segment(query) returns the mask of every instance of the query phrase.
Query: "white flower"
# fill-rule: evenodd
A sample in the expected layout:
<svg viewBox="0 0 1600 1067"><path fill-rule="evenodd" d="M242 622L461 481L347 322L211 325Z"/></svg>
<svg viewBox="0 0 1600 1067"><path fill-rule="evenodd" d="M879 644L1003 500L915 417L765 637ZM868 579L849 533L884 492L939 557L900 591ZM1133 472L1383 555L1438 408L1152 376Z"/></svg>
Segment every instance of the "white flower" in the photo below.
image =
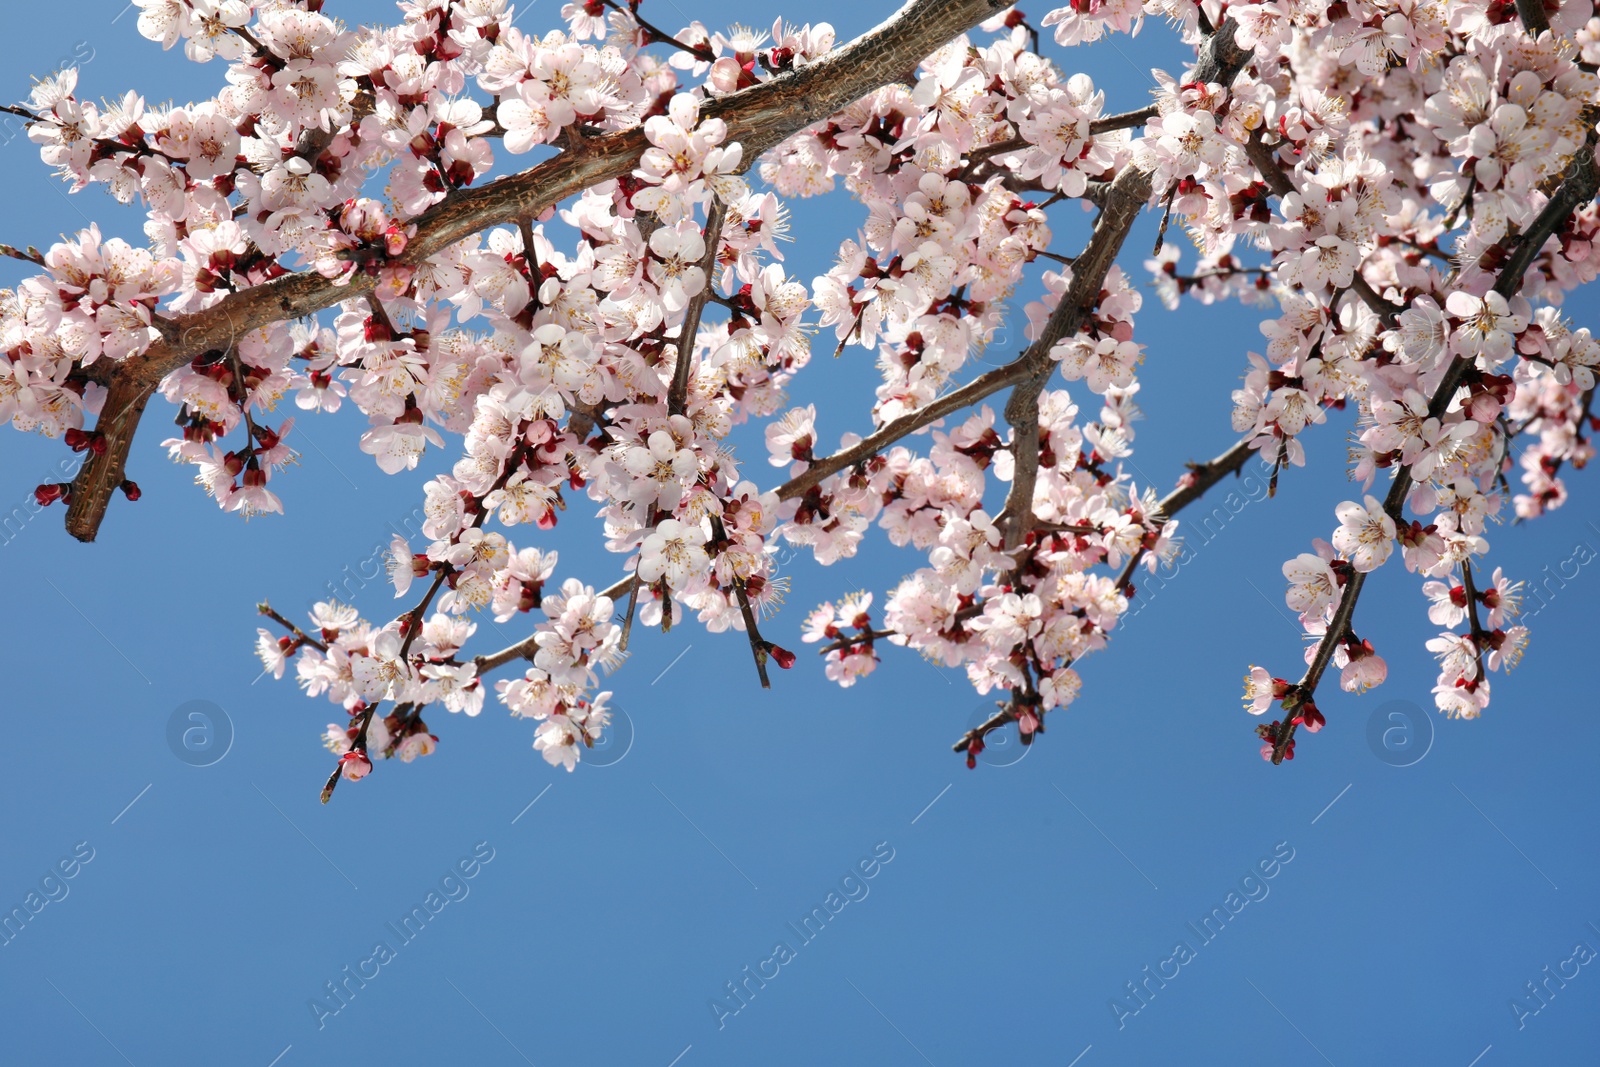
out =
<svg viewBox="0 0 1600 1067"><path fill-rule="evenodd" d="M1376 423L1361 435L1361 441L1376 452L1399 452L1401 462L1412 466L1412 477L1419 481L1427 479L1434 469L1438 458L1437 447L1446 434L1438 419L1429 417L1429 400L1415 389L1407 389L1399 400L1375 399L1371 406ZM1475 431L1477 423L1469 421L1458 425L1469 435Z"/></svg>
<svg viewBox="0 0 1600 1067"><path fill-rule="evenodd" d="M1283 564L1282 571L1290 586L1286 596L1287 606L1304 615L1318 615L1336 601L1338 594L1338 584L1329 563L1316 554L1304 553Z"/></svg>
<svg viewBox="0 0 1600 1067"><path fill-rule="evenodd" d="M437 749L437 739L430 735L424 730L419 730L406 736L397 747L395 754L402 762L409 763L418 757L431 754Z"/></svg>
<svg viewBox="0 0 1600 1067"><path fill-rule="evenodd" d="M682 498L685 482L693 478L698 470L698 461L692 449L679 448L673 435L665 430L656 430L649 435L646 447L633 446L623 455L623 466L637 479L631 497L642 503L654 502L664 510L673 510Z"/></svg>
<svg viewBox="0 0 1600 1067"><path fill-rule="evenodd" d="M496 111L496 118L505 132L504 141L507 151L516 154L526 153L535 146L551 139L561 128L560 124L552 119L552 102L544 83L529 79L508 90L502 97Z"/></svg>
<svg viewBox="0 0 1600 1067"><path fill-rule="evenodd" d="M1525 190L1539 175L1541 157L1549 156L1556 142L1556 135L1539 124L1529 125L1529 114L1517 104L1504 102L1497 107L1487 122L1475 126L1466 138L1466 149L1473 161L1473 172L1481 188L1492 189L1500 186L1525 188L1515 190L1525 194Z"/></svg>
<svg viewBox="0 0 1600 1067"><path fill-rule="evenodd" d="M408 591L416 574L413 564L414 556L406 539L396 533L391 543L387 568L392 582L396 589L395 598L400 598Z"/></svg>
<svg viewBox="0 0 1600 1067"><path fill-rule="evenodd" d="M536 733L534 746L552 766L562 766L570 773L579 760L583 746L578 728L564 715L553 715L540 725Z"/></svg>
<svg viewBox="0 0 1600 1067"><path fill-rule="evenodd" d="M669 312L680 311L686 307L689 299L703 290L707 281L705 271L698 265L705 253L705 245L698 226L686 220L673 227L660 227L651 234L649 246L654 255L647 267L648 274L659 290L663 304Z"/></svg>
<svg viewBox="0 0 1600 1067"><path fill-rule="evenodd" d="M1454 681L1441 680L1433 690L1437 708L1451 718L1476 719L1489 702L1490 688L1487 680L1479 680L1471 690L1464 686L1457 686Z"/></svg>
<svg viewBox="0 0 1600 1067"><path fill-rule="evenodd" d="M1594 367L1600 363L1600 345L1592 338L1589 328L1582 328L1560 341L1556 348L1556 362L1553 370L1555 379L1562 384L1574 383L1579 390L1586 391L1593 388L1595 383Z"/></svg>
<svg viewBox="0 0 1600 1067"><path fill-rule="evenodd" d="M652 584L665 575L670 589L682 589L692 577L702 572L709 563L709 558L702 547L708 538L699 524L686 524L674 519L667 519L658 524L642 545L638 572L641 579Z"/></svg>
<svg viewBox="0 0 1600 1067"><path fill-rule="evenodd" d="M1490 630L1504 627L1506 622L1520 614L1522 601L1521 594L1523 583L1513 582L1503 574L1503 569L1497 567L1491 577L1490 587L1483 591L1482 595L1485 606L1489 609L1486 624Z"/></svg>
<svg viewBox="0 0 1600 1067"><path fill-rule="evenodd" d="M1385 349L1399 354L1404 361L1429 366L1443 353L1450 334L1448 319L1432 298L1423 295L1416 299L1408 309L1399 315L1395 329L1384 334L1383 343Z"/></svg>
<svg viewBox="0 0 1600 1067"><path fill-rule="evenodd" d="M387 424L375 427L362 435L359 444L361 450L375 457L380 468L387 474L395 474L404 469L414 469L428 442L443 448L443 439L436 431L419 421Z"/></svg>
<svg viewBox="0 0 1600 1067"><path fill-rule="evenodd" d="M1039 595L1030 593L1021 597L1013 592L986 599L984 613L968 623L970 629L984 635L985 642L996 652L1008 653L1039 632L1044 611Z"/></svg>
<svg viewBox="0 0 1600 1067"><path fill-rule="evenodd" d="M1482 357L1492 363L1498 363L1510 357L1515 336L1527 328L1528 320L1525 315L1513 314L1507 300L1492 289L1481 298L1461 291L1452 292L1446 300L1446 308L1455 318L1463 320L1452 335L1458 352L1465 357Z"/></svg>
<svg viewBox="0 0 1600 1067"><path fill-rule="evenodd" d="M482 709L484 690L476 678L476 664L471 662L458 666L446 664L425 664L421 673L437 685L440 700L451 713L464 712L469 716L476 716Z"/></svg>
<svg viewBox="0 0 1600 1067"><path fill-rule="evenodd" d="M137 5L143 9L137 20L137 28L141 35L162 45L163 49L169 49L182 37L187 35L190 30L188 5L178 0L133 0Z"/></svg>
<svg viewBox="0 0 1600 1067"><path fill-rule="evenodd" d="M282 678L288 659L285 649L279 639L266 630L258 628L258 638L256 646L257 654L264 664L264 671L268 670L272 671L274 678Z"/></svg>
<svg viewBox="0 0 1600 1067"><path fill-rule="evenodd" d="M294 156L270 170L261 180L261 204L267 211L278 211L299 208L321 208L330 188L328 180L313 170L311 164L301 157Z"/></svg>
<svg viewBox="0 0 1600 1067"><path fill-rule="evenodd" d="M1343 691L1362 693L1383 683L1387 674L1387 666L1383 658L1371 651L1370 642L1363 642L1359 652L1355 652L1353 646L1347 663L1342 670L1340 684Z"/></svg>
<svg viewBox="0 0 1600 1067"><path fill-rule="evenodd" d="M1342 288L1351 284L1359 257L1356 245L1337 236L1326 234L1321 236L1301 254L1298 265L1298 279L1309 289L1320 289L1330 284Z"/></svg>
<svg viewBox="0 0 1600 1067"><path fill-rule="evenodd" d="M1528 642L1529 634L1527 627L1517 624L1506 629L1501 637L1499 646L1491 649L1487 658L1487 667L1491 670L1499 670L1503 667L1508 671L1515 667L1521 658Z"/></svg>
<svg viewBox="0 0 1600 1067"><path fill-rule="evenodd" d="M1369 495L1364 498L1365 506L1348 501L1342 503L1335 509L1341 525L1333 534L1332 541L1335 548L1350 559L1355 570L1365 572L1374 570L1385 562L1391 553L1396 532L1395 523L1376 498Z"/></svg>
<svg viewBox="0 0 1600 1067"><path fill-rule="evenodd" d="M1440 627L1453 627L1459 625L1467 616L1464 588L1440 581L1430 581L1424 583L1422 590L1431 602L1428 614L1429 620Z"/></svg>
<svg viewBox="0 0 1600 1067"><path fill-rule="evenodd" d="M373 636L369 655L351 655L350 666L355 686L364 700L373 701L398 697L411 681L412 673L408 662L399 658L401 639L394 630L384 630Z"/></svg>
<svg viewBox="0 0 1600 1067"><path fill-rule="evenodd" d="M1266 669L1258 666L1252 666L1245 679L1245 690L1243 700L1245 710L1254 715L1261 715L1276 701L1282 698L1277 682Z"/></svg>
<svg viewBox="0 0 1600 1067"><path fill-rule="evenodd" d="M1081 334L1072 338L1060 341L1051 350L1051 356L1060 362L1062 376L1068 380L1085 379L1090 389L1097 394L1104 394L1109 387L1124 388L1133 383L1133 369L1143 358L1143 346L1131 341L1121 341L1105 335L1096 340Z"/></svg>
<svg viewBox="0 0 1600 1067"><path fill-rule="evenodd" d="M595 366L596 357L590 341L585 335L548 322L534 331L532 343L522 352L521 379L524 385L535 392L552 386L589 404L599 401L603 395L602 379Z"/></svg>
<svg viewBox="0 0 1600 1067"><path fill-rule="evenodd" d="M283 514L283 507L276 495L266 488L267 472L262 469L247 469L243 474L243 486L229 497L226 508L230 512L241 511L246 519L268 512Z"/></svg>
<svg viewBox="0 0 1600 1067"><path fill-rule="evenodd" d="M1478 677L1478 650L1470 635L1445 632L1426 642L1426 647L1439 659L1441 670L1440 679L1442 683L1454 684L1459 681L1472 681Z"/></svg>
<svg viewBox="0 0 1600 1067"><path fill-rule="evenodd" d="M798 462L809 462L816 442L815 429L816 405L808 405L804 407L792 409L779 419L766 427L765 433L770 463L776 467L783 467Z"/></svg>

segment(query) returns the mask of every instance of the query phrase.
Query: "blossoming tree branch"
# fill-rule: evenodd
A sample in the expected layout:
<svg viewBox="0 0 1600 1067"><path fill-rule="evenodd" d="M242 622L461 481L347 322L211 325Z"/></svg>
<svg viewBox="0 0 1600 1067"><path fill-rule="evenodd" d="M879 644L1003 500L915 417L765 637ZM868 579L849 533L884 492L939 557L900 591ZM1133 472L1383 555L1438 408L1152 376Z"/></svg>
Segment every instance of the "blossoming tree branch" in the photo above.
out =
<svg viewBox="0 0 1600 1067"><path fill-rule="evenodd" d="M139 426L154 393L176 408L180 433L160 443L228 513L281 512L273 484L296 454L283 399L310 414L354 404L371 422L358 444L388 474L412 470L429 447L459 452L451 473L423 484L426 544L394 539L390 575L409 608L379 626L339 602L318 603L304 626L262 604L261 659L345 711L325 736L338 761L323 790L436 749L425 713L480 713L489 687L513 714L537 720L534 746L570 771L609 723L603 679L645 629L684 623L743 632L761 686L796 657L760 633L785 591L773 568L779 543L809 547L823 565L853 555L873 525L926 560L893 588L822 603L805 620L831 680L851 686L893 645L960 668L998 710L954 745L971 767L992 730L1016 729L1027 744L1080 692L1079 660L1104 646L1137 591L1133 578L1178 552L1178 512L1254 456L1284 474L1353 414L1352 473L1361 499L1331 502L1329 536L1285 562L1286 598L1309 638L1303 672L1250 668L1245 699L1268 760L1293 758L1296 732L1325 724L1315 699L1330 667L1346 691L1381 684L1386 663L1358 630L1366 581L1421 581L1441 712L1472 719L1490 704L1489 673L1515 665L1525 644L1516 582L1491 555L1484 524L1508 511L1529 520L1567 502L1564 475L1590 459L1597 340L1560 314L1564 296L1596 275L1600 18L1575 1L1076 0L1038 20L991 0L912 0L874 31L842 44L828 24L730 30L669 26L638 0L570 2L543 37L519 30L506 0L402 0L397 26L349 28L318 0L138 0L140 34L222 73L213 99L155 109L134 91L109 104L80 100L71 68L40 83L15 113L73 193L95 184L146 212L144 248L87 229L47 250L0 248L41 271L0 296L0 418L86 454L73 482L38 486L80 540L95 539L116 492L138 500ZM1263 353L1243 352L1229 449L1187 471L1166 495L1130 477L1142 298L1122 244L1143 212L1159 215L1162 238L1143 264L1167 308L1237 299L1262 310ZM1173 35L1193 57L1142 105L1113 110L1089 78L1040 53L1041 35L1066 48L1141 29ZM786 408L785 388L818 351L873 350L884 380L855 432L831 449L817 437L814 407ZM806 281L786 275L777 241L790 237L784 199L832 194L842 185L865 210L827 274ZM587 495L621 575L605 589L565 574L537 536ZM1003 323L1011 293L1031 284L1026 349L982 374L968 368ZM761 422L779 484L741 466L723 442L736 424ZM528 638L502 650L468 650L476 613L529 618ZM1085 247L1053 248L1059 211L1097 212ZM497 157L527 155L534 166L486 181ZM1199 254L1185 267L1175 239L1182 230Z"/></svg>

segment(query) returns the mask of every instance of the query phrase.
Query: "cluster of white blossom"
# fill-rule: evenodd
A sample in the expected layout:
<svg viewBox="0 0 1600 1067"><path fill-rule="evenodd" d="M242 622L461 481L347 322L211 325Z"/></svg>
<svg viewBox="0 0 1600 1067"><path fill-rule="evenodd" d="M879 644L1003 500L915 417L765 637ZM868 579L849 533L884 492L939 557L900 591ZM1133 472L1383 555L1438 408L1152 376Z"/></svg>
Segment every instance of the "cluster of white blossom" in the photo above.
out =
<svg viewBox="0 0 1600 1067"><path fill-rule="evenodd" d="M1013 9L945 42L914 70L784 139L755 165L722 116L748 91L835 52L829 25L662 31L629 4L584 0L562 8L566 27L533 37L504 0L400 0L397 26L348 29L314 0L135 0L144 37L227 69L215 98L173 107L80 101L72 69L39 83L26 110L41 155L75 191L94 183L146 210L146 249L87 230L30 258L42 271L0 297L0 420L103 454L106 434L83 426L103 409L117 367L172 339L174 316L199 315L295 271L344 293L330 322L291 316L242 330L160 381L182 431L165 445L223 508L249 515L283 510L270 482L296 458L273 408L289 391L307 414L354 406L370 420L358 446L391 475L459 439L461 458L425 485L426 546L395 539L390 566L398 597L425 587L420 604L381 628L334 602L257 646L266 665L351 714L326 737L350 779L370 771L372 754L410 759L434 750L423 708L478 714L485 670L522 657L533 665L495 689L512 713L538 720L535 747L570 770L610 718L600 676L622 662L632 624L745 631L758 667L795 658L757 631L786 593L773 561L781 539L829 563L854 555L873 523L927 561L885 592L880 629L868 590L811 611L803 640L823 644L828 677L848 686L873 670L884 641L964 669L979 693L1000 689L1025 742L1080 692L1077 660L1104 646L1135 592L1132 572L1173 557L1177 525L1123 468L1136 436L1141 295L1119 266L1052 253L1052 211L1105 203L1133 172L1200 255L1191 274L1170 242L1147 263L1163 305L1236 299L1271 309L1234 400L1233 428L1277 470L1304 464L1308 430L1346 407L1358 413L1351 468L1363 500L1339 503L1332 537L1284 564L1288 599L1310 639L1300 683L1252 668L1245 703L1257 715L1281 703L1285 720L1260 728L1267 758L1293 757L1293 727L1321 728L1315 684L1330 663L1351 692L1381 684L1386 662L1353 628L1359 584L1394 554L1424 579L1441 711L1473 718L1489 703L1488 672L1515 665L1527 640L1513 579L1475 580L1521 444L1518 517L1533 518L1567 500L1561 469L1588 461L1599 341L1561 316L1563 295L1595 277L1600 210L1583 201L1553 228L1537 229L1560 185L1593 170L1600 23L1587 4L1545 2L1550 29L1531 34L1507 2L1093 0L1050 11L1039 23L1070 47L1166 18L1197 52L1194 68L1159 80L1148 112L1112 117L1092 81L1029 48L1038 31ZM427 243L437 221L506 155L558 151L581 160L608 136L632 129L645 146L628 173L588 183L567 205L450 242ZM1037 388L1027 424L1003 425L987 405L949 422L929 416L1004 322L1012 293L1025 284L1044 289L1024 310L1041 366L1097 397L1099 412L1080 416L1081 393ZM810 362L813 334L877 353L873 438L847 433L832 457L820 447L815 406L789 407L785 386ZM593 501L627 577L604 592L568 577L551 593L556 554L512 543L512 527L551 528L579 494ZM786 274L778 242L791 236L783 198L820 196L842 182L865 216L828 271L807 283ZM462 655L483 608L502 622L537 609L545 620L508 656ZM742 469L725 439L755 418L786 484L763 490ZM1012 486L1004 512L984 509L995 482ZM1221 41L1244 58L1211 77ZM66 483L38 487L40 502L72 498ZM970 762L995 724L968 734ZM896 442L927 426L925 450ZM1367 494L1384 471L1389 498Z"/></svg>

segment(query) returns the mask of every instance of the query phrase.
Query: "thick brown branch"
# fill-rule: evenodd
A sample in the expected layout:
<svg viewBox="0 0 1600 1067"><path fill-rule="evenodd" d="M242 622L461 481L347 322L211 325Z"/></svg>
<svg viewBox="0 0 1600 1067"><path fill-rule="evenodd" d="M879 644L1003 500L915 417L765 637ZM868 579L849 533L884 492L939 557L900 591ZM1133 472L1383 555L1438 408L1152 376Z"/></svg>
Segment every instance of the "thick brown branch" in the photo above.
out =
<svg viewBox="0 0 1600 1067"><path fill-rule="evenodd" d="M1050 351L1057 340L1075 335L1097 303L1105 277L1152 192L1149 175L1134 166L1126 167L1112 183L1085 251L1075 258L1071 279L1043 334L1018 360L1020 378L1005 408L1005 418L1014 430L1015 474L1005 507L1004 546L1010 549L1020 543L1034 520L1033 497L1038 461L1038 398L1056 369Z"/></svg>
<svg viewBox="0 0 1600 1067"><path fill-rule="evenodd" d="M1039 462L1038 392L1023 395L1023 404L1015 412L1009 404L1005 415L1013 427L1012 451L1014 462L1013 480L1001 515L1003 521L1001 551L1009 550L1019 546L1035 521L1033 505Z"/></svg>
<svg viewBox="0 0 1600 1067"><path fill-rule="evenodd" d="M94 431L103 436L105 447L102 453L90 452L73 481L72 496L66 515L66 529L74 537L87 543L94 540L113 493L125 480L129 451L143 412L155 384L120 375L114 375Z"/></svg>

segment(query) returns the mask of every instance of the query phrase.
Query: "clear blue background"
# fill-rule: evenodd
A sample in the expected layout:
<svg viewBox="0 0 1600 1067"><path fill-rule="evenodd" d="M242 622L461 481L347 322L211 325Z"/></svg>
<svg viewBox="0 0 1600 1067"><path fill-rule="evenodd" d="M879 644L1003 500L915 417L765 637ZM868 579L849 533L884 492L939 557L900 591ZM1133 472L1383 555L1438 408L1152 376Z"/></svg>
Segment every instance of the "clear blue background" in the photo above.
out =
<svg viewBox="0 0 1600 1067"><path fill-rule="evenodd" d="M245 523L221 513L159 449L170 408L153 402L130 463L145 500L115 502L96 545L67 538L59 508L5 527L0 555L9 582L0 909L15 907L80 840L96 855L13 943L0 948L1 1062L94 1064L561 1063L635 1064L1004 1063L1533 1064L1593 1062L1600 1031L1600 976L1587 966L1519 1031L1509 1001L1582 942L1600 948L1595 849L1593 622L1600 567L1581 568L1533 622L1533 648L1480 722L1448 722L1432 714L1425 602L1397 563L1376 575L1355 622L1390 660L1390 683L1364 698L1327 691L1328 727L1282 768L1264 763L1236 695L1249 663L1294 675L1301 643L1283 602L1279 563L1329 531L1346 485L1342 421L1307 434L1311 465L1222 527L1105 652L1084 662L1084 696L1018 764L968 771L948 747L986 704L954 673L891 649L877 674L848 691L827 684L811 651L762 693L739 635L636 633L631 661L611 681L635 731L631 751L611 766L554 771L531 749L532 727L493 702L476 721L434 713L439 753L316 801L331 760L317 738L337 708L265 677L251 654L259 599L295 616L360 567L420 503L422 476L388 478L352 446L363 422L355 411L296 423L302 465L275 482L289 514ZM1228 394L1260 340L1255 313L1234 307L1165 314L1151 295L1138 332L1148 346L1136 467L1160 488L1232 443ZM86 54L79 95L201 99L217 89L223 65L196 66L141 39L117 0L12 9L0 96L24 98L28 74ZM94 189L69 201L22 136L0 145L9 192L0 241L42 244L93 219L135 240L141 218ZM320 1030L307 1002L358 961L480 840L495 852L469 886ZM1574 502L1545 521L1491 531L1495 560L1526 580L1600 548L1591 473L1573 473ZM1281 841L1295 858L1121 1030L1110 1002L1153 967ZM790 605L767 632L795 649L806 609L857 587L883 592L920 561L873 538L860 557L828 570L794 559ZM1150 65L1177 71L1183 51L1155 22L1135 41L1121 38L1066 57L1108 90L1112 112L1145 104ZM875 368L859 348L833 362L823 343L792 397L819 404L826 442L865 426ZM63 445L10 431L0 434L0 518L59 473ZM788 267L809 281L862 216L845 195L802 205ZM175 759L165 732L174 710L195 699L223 708L235 734L227 757L205 769ZM604 586L620 573L581 502L543 542L562 550L561 574ZM803 948L790 930L880 841L895 855L817 939ZM779 14L832 21L845 39L884 15L887 4L740 5L738 17L760 26ZM709 1002L783 939L799 954L720 1029ZM1391 767L1368 742L1369 721L1392 701L1410 702L1390 740L1432 745L1413 767ZM1081 247L1085 217L1057 207L1060 252ZM478 648L501 647L528 627L482 619ZM340 0L328 8L353 22L389 17L383 4ZM755 478L777 481L749 430L737 440ZM354 598L369 619L398 610L376 583ZM1123 260L1135 274L1154 233L1147 219ZM1022 292L997 361L1019 348ZM540 32L557 24L550 0L523 16ZM645 13L675 29L688 18L653 0ZM1592 294L1569 302L1578 324L1596 324ZM680 4L714 26L717 5Z"/></svg>

